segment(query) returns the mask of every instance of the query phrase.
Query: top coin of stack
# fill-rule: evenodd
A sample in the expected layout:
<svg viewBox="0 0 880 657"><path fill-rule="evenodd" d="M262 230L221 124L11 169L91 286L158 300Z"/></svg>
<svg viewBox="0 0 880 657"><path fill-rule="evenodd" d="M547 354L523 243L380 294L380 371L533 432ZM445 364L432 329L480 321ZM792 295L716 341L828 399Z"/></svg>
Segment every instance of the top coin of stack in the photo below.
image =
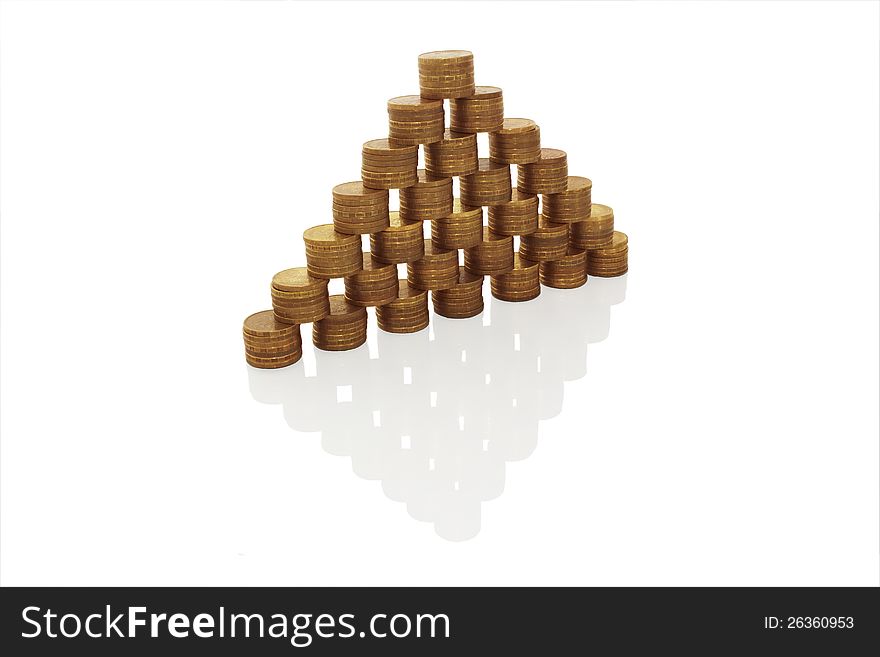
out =
<svg viewBox="0 0 880 657"><path fill-rule="evenodd" d="M426 52L418 56L418 64L420 83L420 95L425 98L432 99L458 98L473 95L475 89L474 78L474 66L473 55L470 51L458 50Z"/></svg>
<svg viewBox="0 0 880 657"><path fill-rule="evenodd" d="M516 118L505 118L501 129L489 134L490 160L504 164L526 164L538 161L541 155L540 140L540 130L536 123L530 119Z"/></svg>
<svg viewBox="0 0 880 657"><path fill-rule="evenodd" d="M418 183L400 190L399 197L400 208L399 213L401 219L413 221L424 221L446 216L453 211L453 182L451 177L435 177L430 175L423 169L418 169Z"/></svg>
<svg viewBox="0 0 880 657"><path fill-rule="evenodd" d="M395 189L404 188L416 183L417 179L418 157L418 145L392 145L387 138L368 141L362 145L362 178L364 186L373 189Z"/></svg>
<svg viewBox="0 0 880 657"><path fill-rule="evenodd" d="M443 100L433 100L414 95L393 98L387 101L387 107L389 118L389 138L397 145L414 145L432 143L443 139L445 121Z"/></svg>
<svg viewBox="0 0 880 657"><path fill-rule="evenodd" d="M587 178L576 176L568 176L566 191L542 195L542 214L546 220L557 223L569 223L585 221L590 218L591 206L591 190L592 182Z"/></svg>
<svg viewBox="0 0 880 657"><path fill-rule="evenodd" d="M453 131L463 133L494 132L503 128L504 112L502 91L499 87L485 86L475 86L474 95L451 100L450 126Z"/></svg>
<svg viewBox="0 0 880 657"><path fill-rule="evenodd" d="M388 226L389 216L389 194L387 190L366 188L360 180L337 185L332 189L333 201L333 220L334 228L337 232L345 234L367 234L379 231Z"/></svg>

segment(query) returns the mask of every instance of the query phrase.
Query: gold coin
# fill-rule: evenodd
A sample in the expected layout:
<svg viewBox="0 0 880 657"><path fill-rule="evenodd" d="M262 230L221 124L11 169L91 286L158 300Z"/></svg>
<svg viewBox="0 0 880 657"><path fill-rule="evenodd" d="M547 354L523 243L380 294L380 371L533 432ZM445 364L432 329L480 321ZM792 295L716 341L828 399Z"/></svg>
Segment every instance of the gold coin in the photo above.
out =
<svg viewBox="0 0 880 657"><path fill-rule="evenodd" d="M331 245L343 247L349 247L354 244L359 245L361 240L356 236L353 236L341 234L335 231L332 224L323 224L306 229L303 234L303 239L307 246L310 245L319 248Z"/></svg>
<svg viewBox="0 0 880 657"><path fill-rule="evenodd" d="M283 339L285 340L273 339L263 339L263 341L244 334L244 343L246 348L258 350L265 349L280 349L293 350L302 344L298 329L294 337ZM286 326L298 326L299 325L286 324Z"/></svg>
<svg viewBox="0 0 880 657"><path fill-rule="evenodd" d="M363 144L362 151L364 155L373 155L381 157L390 157L394 156L403 157L417 156L418 152L418 148L413 146L399 147L392 146L387 138L381 138L368 141Z"/></svg>
<svg viewBox="0 0 880 657"><path fill-rule="evenodd" d="M306 305L298 308L290 306L282 306L273 301L273 311L276 321L286 324L299 324L308 323L321 320L329 314L329 304L325 298L320 304Z"/></svg>
<svg viewBox="0 0 880 657"><path fill-rule="evenodd" d="M592 203L591 208L591 213L590 220L595 221L600 220L613 221L613 211L611 207L605 205Z"/></svg>
<svg viewBox="0 0 880 657"><path fill-rule="evenodd" d="M243 333L257 337L286 337L291 335L297 330L289 325L285 325L276 321L272 310L265 310L250 315L244 320L243 327Z"/></svg>
<svg viewBox="0 0 880 657"><path fill-rule="evenodd" d="M591 250L591 256L596 255L600 257L606 255L612 255L616 252L624 249L628 247L628 238L625 233L618 231L614 231L611 245L597 250Z"/></svg>
<svg viewBox="0 0 880 657"><path fill-rule="evenodd" d="M622 276L630 270L626 267L617 271L599 272L589 271L590 276L595 276L598 278L615 278L618 276Z"/></svg>
<svg viewBox="0 0 880 657"><path fill-rule="evenodd" d="M278 346L256 346L245 343L245 351L246 353L259 358L267 358L288 356L296 352L297 348L301 348L301 343L295 343L297 344Z"/></svg>
<svg viewBox="0 0 880 657"><path fill-rule="evenodd" d="M490 159L495 162L507 164L527 164L535 162L539 156L539 152L535 150L534 154L510 155L500 155L490 151Z"/></svg>
<svg viewBox="0 0 880 657"><path fill-rule="evenodd" d="M389 333L403 334L406 333L414 333L424 329L429 325L429 317L426 311L424 318L420 321L411 325L396 325L386 320L378 320L377 323L379 329Z"/></svg>
<svg viewBox="0 0 880 657"><path fill-rule="evenodd" d="M387 101L387 106L389 110L404 111L438 111L443 112L443 102L438 100L425 99L418 95L409 95L392 98Z"/></svg>
<svg viewBox="0 0 880 657"><path fill-rule="evenodd" d="M527 290L519 291L513 291L493 284L490 288L491 294L497 299L508 302L522 302L529 301L539 296L541 291L540 284Z"/></svg>
<svg viewBox="0 0 880 657"><path fill-rule="evenodd" d="M425 169L417 169L417 185L413 188L419 190L426 189L452 187L452 177L439 177L430 175Z"/></svg>
<svg viewBox="0 0 880 657"><path fill-rule="evenodd" d="M414 175L404 174L396 174L381 176L370 175L369 173L362 170L362 174L365 180L365 183L379 189L402 189L414 184L415 179Z"/></svg>
<svg viewBox="0 0 880 657"><path fill-rule="evenodd" d="M384 263L375 259L369 251L362 252L362 265L361 269L345 279L345 285L353 288L362 287L372 289L377 286L389 285L397 280L397 270L395 265Z"/></svg>
<svg viewBox="0 0 880 657"><path fill-rule="evenodd" d="M440 51L434 51L423 53L418 56L419 65L430 66L436 66L441 65L445 66L452 65L456 66L465 63L473 61L473 52L465 50L444 50Z"/></svg>
<svg viewBox="0 0 880 657"><path fill-rule="evenodd" d="M502 99L502 89L494 86L475 86L474 94L471 98L476 101L486 101L492 99Z"/></svg>
<svg viewBox="0 0 880 657"><path fill-rule="evenodd" d="M302 354L301 352L284 358L276 359L260 359L246 354L246 360L248 364L256 368L263 369L273 369L285 367L294 364L300 360Z"/></svg>
<svg viewBox="0 0 880 657"><path fill-rule="evenodd" d="M534 131L538 126L533 120L522 118L517 118L505 117L502 128L497 134L501 134L505 135L512 134L517 134Z"/></svg>
<svg viewBox="0 0 880 657"><path fill-rule="evenodd" d="M327 288L327 281L309 276L306 267L297 267L280 271L274 275L271 282L271 287L277 290L297 293L301 294L316 295L323 293Z"/></svg>
<svg viewBox="0 0 880 657"><path fill-rule="evenodd" d="M383 190L377 190L365 188L362 181L353 181L336 185L332 191L333 196L335 201L342 203L350 202L360 204L378 205L387 204L388 200L388 192Z"/></svg>

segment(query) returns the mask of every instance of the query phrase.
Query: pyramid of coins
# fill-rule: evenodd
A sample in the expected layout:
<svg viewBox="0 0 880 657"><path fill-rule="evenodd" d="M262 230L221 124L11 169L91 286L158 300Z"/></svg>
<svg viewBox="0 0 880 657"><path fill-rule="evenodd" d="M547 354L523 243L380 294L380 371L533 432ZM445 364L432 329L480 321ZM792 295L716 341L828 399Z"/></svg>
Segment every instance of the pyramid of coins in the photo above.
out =
<svg viewBox="0 0 880 657"><path fill-rule="evenodd" d="M339 184L331 190L333 223L308 228L303 235L306 265L275 273L271 283L272 309L252 314L243 321L246 362L257 368L280 368L297 362L302 356L300 325L311 322L313 343L319 350L338 351L354 349L367 342L368 306L375 306L378 329L391 333L414 333L429 325L428 291L435 313L450 318L471 318L483 312L483 278L489 276L491 295L504 302L526 302L540 295L541 287L576 288L585 284L588 276L612 277L624 274L628 267L627 235L614 230L613 209L591 202L591 179L569 175L566 151L541 146L539 126L531 119L505 117L501 88L475 85L473 53L452 50L424 53L418 57L420 95L395 97L388 101L388 137L365 142L362 148L361 180ZM488 133L489 158L479 158L476 133ZM345 294L329 295L328 282L343 278ZM390 211L390 189L399 190L399 210ZM407 277L398 279L398 265L406 264ZM424 169L419 169L419 148L424 148ZM459 197L454 197L453 178L458 178ZM369 235L369 250L363 250L363 235ZM517 176L513 187L511 166L515 164ZM450 120L446 126L446 101Z"/></svg>

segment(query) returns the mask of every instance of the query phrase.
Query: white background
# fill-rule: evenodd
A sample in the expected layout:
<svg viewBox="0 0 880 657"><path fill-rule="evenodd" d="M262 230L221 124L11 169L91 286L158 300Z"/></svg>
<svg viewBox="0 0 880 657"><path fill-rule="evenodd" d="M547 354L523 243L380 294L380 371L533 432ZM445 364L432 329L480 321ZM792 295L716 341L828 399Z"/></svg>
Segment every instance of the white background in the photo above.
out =
<svg viewBox="0 0 880 657"><path fill-rule="evenodd" d="M322 585L355 584L568 585L878 585L878 5L874 3L391 3L2 3L2 158L2 583L6 585ZM321 448L328 436L291 430L280 405L256 401L250 387L272 383L247 372L239 333L243 316L269 306L268 281L275 271L303 264L302 230L330 220L330 188L359 176L360 143L385 135L385 99L417 91L417 54L446 47L473 50L478 83L503 87L507 115L536 119L545 145L567 150L571 173L592 178L594 202L610 204L631 245L626 300L611 308L609 337L589 345L587 376L566 383L559 414L540 421L531 455L500 465L504 492L483 504L473 538L451 542L352 470L352 460ZM368 354L360 351L327 376L326 423L365 441L371 426L336 422L334 377L356 376ZM522 339L560 354L551 326L532 320ZM397 387L371 387L376 404L404 410ZM487 389L461 383L458 401L480 408ZM493 448L531 429L483 430ZM586 293L601 296L601 281L591 282L570 304L575 318ZM410 420L424 427L425 405L414 405ZM527 391L538 385L525 375L508 383ZM451 434L437 444L460 448L462 439ZM316 394L301 382L306 411ZM455 351L437 330L432 344Z"/></svg>

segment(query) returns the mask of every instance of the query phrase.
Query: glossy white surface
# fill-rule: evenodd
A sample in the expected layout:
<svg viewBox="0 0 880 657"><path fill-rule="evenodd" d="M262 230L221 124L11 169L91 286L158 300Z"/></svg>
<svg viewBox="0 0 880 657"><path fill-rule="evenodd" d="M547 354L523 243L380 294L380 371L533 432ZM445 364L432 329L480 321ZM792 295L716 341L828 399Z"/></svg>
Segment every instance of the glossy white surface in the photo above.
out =
<svg viewBox="0 0 880 657"><path fill-rule="evenodd" d="M0 3L0 394L0 578L3 584L469 584L876 585L878 581L878 402L878 8L874 3L589 3L468 3L474 21L457 21L455 41L424 21L463 4L408 4L406 16L393 17L396 6L286 3L40 3ZM571 173L592 178L594 202L612 205L619 228L630 234L630 275L570 292L549 291L521 308L492 301L485 319L435 322L433 332L404 337L373 335L369 347L347 354L313 354L284 372L254 372L244 364L240 334L243 316L269 306L268 283L273 272L303 263L302 229L330 220L330 187L358 177L360 143L385 133L385 99L417 89L416 54L444 47L473 49L479 83L502 86L508 115L537 119L545 145L567 150ZM544 45L526 51L504 45L500 27Z"/></svg>

